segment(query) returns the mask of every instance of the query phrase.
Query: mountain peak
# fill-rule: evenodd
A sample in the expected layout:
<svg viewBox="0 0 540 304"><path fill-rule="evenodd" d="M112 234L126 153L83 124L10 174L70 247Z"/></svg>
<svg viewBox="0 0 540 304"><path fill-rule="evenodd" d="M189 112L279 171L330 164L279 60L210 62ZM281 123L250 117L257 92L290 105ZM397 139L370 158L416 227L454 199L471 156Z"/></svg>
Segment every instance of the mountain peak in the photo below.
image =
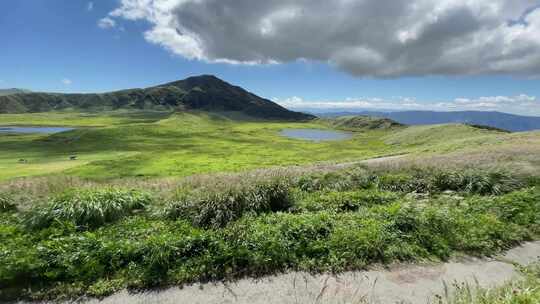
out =
<svg viewBox="0 0 540 304"><path fill-rule="evenodd" d="M199 87L199 88L211 86L227 86L225 85L233 86L219 78L214 75L206 74L202 74L204 75L193 76L186 78L182 80L174 81L163 85L159 85L159 87L166 86L173 86L178 87L185 90L189 90L195 87Z"/></svg>
<svg viewBox="0 0 540 304"><path fill-rule="evenodd" d="M316 118L312 115L291 111L269 100L262 98L239 87L228 83L213 75L200 75L144 89L135 89L97 94L60 94L38 93L16 94L0 97L0 113L44 112L69 108L86 110L130 108L143 109L191 109L221 113L226 112L239 112L252 117L265 119L284 120L307 120Z"/></svg>

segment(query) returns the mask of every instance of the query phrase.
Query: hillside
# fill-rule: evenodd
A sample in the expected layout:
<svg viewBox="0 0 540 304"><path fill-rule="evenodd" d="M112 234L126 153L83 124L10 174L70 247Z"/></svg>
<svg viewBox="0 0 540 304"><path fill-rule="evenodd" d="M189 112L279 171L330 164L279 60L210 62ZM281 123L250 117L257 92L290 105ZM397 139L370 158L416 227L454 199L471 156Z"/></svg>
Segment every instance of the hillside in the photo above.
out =
<svg viewBox="0 0 540 304"><path fill-rule="evenodd" d="M424 111L362 111L360 112L350 112L328 113L319 114L320 116L333 117L347 115L365 115L388 118L403 124L412 125L426 125L437 124L458 123L488 126L515 132L536 130L540 130L540 117L524 116L498 112L476 111L462 111L446 112Z"/></svg>
<svg viewBox="0 0 540 304"><path fill-rule="evenodd" d="M85 94L35 93L26 93L0 96L0 113L29 113L53 111L70 109L74 110L95 111L126 109L178 110L191 109L215 112L239 112L252 117L268 119L297 120L312 120L314 116L306 114L290 111L269 100L260 97L245 90L240 87L232 85L214 76L208 75L203 75L143 89L132 89L96 94Z"/></svg>
<svg viewBox="0 0 540 304"><path fill-rule="evenodd" d="M0 89L0 96L4 96L16 94L25 93L29 93L32 91L21 89L14 88L11 88L7 89Z"/></svg>
<svg viewBox="0 0 540 304"><path fill-rule="evenodd" d="M333 127L341 129L358 130L389 130L405 126L391 119L368 116L343 116L335 118L320 119Z"/></svg>

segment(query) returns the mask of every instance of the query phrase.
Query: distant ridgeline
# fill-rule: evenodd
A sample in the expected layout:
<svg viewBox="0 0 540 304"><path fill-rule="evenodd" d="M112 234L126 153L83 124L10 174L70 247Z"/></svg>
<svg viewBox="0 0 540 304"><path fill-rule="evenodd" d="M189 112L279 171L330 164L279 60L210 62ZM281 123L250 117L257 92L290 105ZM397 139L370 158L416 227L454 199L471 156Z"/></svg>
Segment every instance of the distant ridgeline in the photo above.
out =
<svg viewBox="0 0 540 304"><path fill-rule="evenodd" d="M396 111L392 112L374 111L354 111L350 112L316 113L322 117L337 117L347 115L366 115L376 117L388 118L402 124L411 125L425 125L438 124L459 123L472 125L477 127L482 126L489 126L494 128L516 132L523 131L540 130L540 117L526 116L497 112L479 111L463 111L445 112L423 111Z"/></svg>
<svg viewBox="0 0 540 304"><path fill-rule="evenodd" d="M13 94L0 95L0 113L18 113L43 112L68 109L93 111L100 110L134 109L175 110L190 109L219 112L240 112L249 116L268 119L301 120L307 120L316 118L312 115L291 111L269 100L260 97L245 90L240 87L232 85L214 76L208 75L203 75L152 87L141 89L131 89L99 94L74 94L17 92Z"/></svg>
<svg viewBox="0 0 540 304"><path fill-rule="evenodd" d="M22 89L12 88L10 89L0 89L0 96L12 95L14 94L25 93L29 93L32 91Z"/></svg>

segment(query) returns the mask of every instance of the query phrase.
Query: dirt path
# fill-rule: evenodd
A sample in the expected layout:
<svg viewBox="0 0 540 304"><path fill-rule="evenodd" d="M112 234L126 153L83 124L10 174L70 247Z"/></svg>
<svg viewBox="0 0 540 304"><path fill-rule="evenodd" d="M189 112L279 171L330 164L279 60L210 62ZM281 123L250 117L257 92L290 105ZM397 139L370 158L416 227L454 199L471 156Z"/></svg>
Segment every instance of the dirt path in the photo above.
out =
<svg viewBox="0 0 540 304"><path fill-rule="evenodd" d="M86 304L171 304L184 303L188 304L217 303L264 304L329 303L352 304L371 303L383 304L390 303L426 303L436 295L444 295L445 285L451 289L453 284L466 282L473 285L477 282L482 286L497 286L520 276L513 264L526 265L537 260L540 256L540 241L527 243L498 257L489 259L478 259L472 258L435 265L421 265L397 266L390 269L343 273L338 276L328 275L311 275L304 273L290 273L256 280L246 279L233 283L197 284L181 288L173 288L152 292L132 294L124 291L100 301L95 299L82 302Z"/></svg>

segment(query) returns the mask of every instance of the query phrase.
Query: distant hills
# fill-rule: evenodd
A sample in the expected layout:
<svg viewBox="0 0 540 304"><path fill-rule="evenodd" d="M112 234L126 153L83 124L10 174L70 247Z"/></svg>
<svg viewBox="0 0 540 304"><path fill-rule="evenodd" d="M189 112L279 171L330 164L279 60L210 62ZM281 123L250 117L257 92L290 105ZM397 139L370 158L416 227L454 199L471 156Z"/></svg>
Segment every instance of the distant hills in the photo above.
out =
<svg viewBox="0 0 540 304"><path fill-rule="evenodd" d="M139 89L131 89L105 93L79 94L71 94L32 92L18 92L0 96L0 113L16 113L43 112L68 109L88 111L127 109L180 110L189 109L217 112L238 112L251 117L269 119L294 120L307 120L315 118L315 116L298 112L291 111L269 100L262 98L239 87L230 84L212 75L201 75L152 87Z"/></svg>
<svg viewBox="0 0 540 304"><path fill-rule="evenodd" d="M523 131L540 130L540 117L523 116L498 112L470 111L443 112L425 111L405 111L397 112L386 111L382 112L374 111L361 111L357 112L347 112L325 113L319 113L318 115L324 117L331 117L355 115L365 115L386 118L393 120L402 124L411 125L427 125L434 124L457 123L488 126L491 127L516 132Z"/></svg>
<svg viewBox="0 0 540 304"><path fill-rule="evenodd" d="M362 116L357 115L355 116L343 116L328 118L321 118L322 121L336 128L350 130L384 130L395 129L403 127L404 125L387 118L383 118L370 116Z"/></svg>
<svg viewBox="0 0 540 304"><path fill-rule="evenodd" d="M13 88L9 88L11 89L0 89L0 96L4 96L16 94L23 93L28 93L32 92L28 90Z"/></svg>

